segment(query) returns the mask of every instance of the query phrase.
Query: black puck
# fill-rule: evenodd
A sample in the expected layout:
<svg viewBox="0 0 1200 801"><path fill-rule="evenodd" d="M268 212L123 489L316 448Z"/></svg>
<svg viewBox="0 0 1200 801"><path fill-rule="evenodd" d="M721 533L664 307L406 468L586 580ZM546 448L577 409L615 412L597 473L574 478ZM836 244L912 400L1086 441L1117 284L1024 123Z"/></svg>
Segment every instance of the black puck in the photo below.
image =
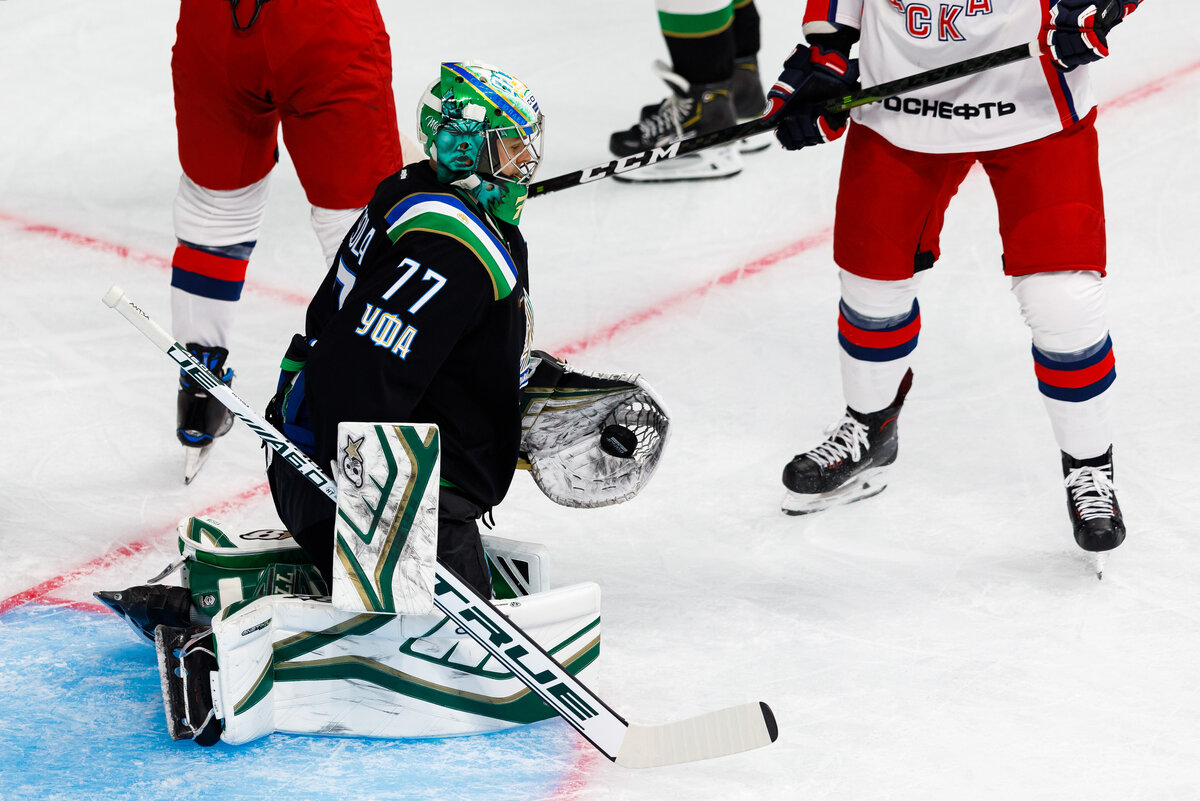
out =
<svg viewBox="0 0 1200 801"><path fill-rule="evenodd" d="M600 446L604 452L619 458L631 458L637 446L637 436L629 429L621 425L613 424L605 427L601 433Z"/></svg>

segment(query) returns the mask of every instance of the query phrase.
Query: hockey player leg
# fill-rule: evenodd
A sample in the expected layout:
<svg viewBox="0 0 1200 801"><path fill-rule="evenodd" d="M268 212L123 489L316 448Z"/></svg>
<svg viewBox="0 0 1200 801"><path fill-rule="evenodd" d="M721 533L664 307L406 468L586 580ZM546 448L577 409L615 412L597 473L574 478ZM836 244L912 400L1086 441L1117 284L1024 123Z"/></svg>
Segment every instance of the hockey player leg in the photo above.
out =
<svg viewBox="0 0 1200 801"><path fill-rule="evenodd" d="M731 91L738 124L762 117L767 105L759 70L757 55L761 46L760 17L753 0L736 0L733 5L734 15L732 28L734 37L735 55ZM739 140L739 149L743 154L765 150L771 145L771 138L768 134Z"/></svg>
<svg viewBox="0 0 1200 801"><path fill-rule="evenodd" d="M362 213L364 208L340 209L330 209L313 206L310 215L310 220L321 247L323 256L323 263L327 269L331 266L338 249L351 227Z"/></svg>
<svg viewBox="0 0 1200 801"><path fill-rule="evenodd" d="M240 297L250 255L255 245L266 205L268 178L239 190L223 191L208 190L182 175L175 203L174 218L178 244L172 262L172 318L175 337L227 384L232 384L233 372L225 363L228 357L227 342L236 302ZM214 439L229 431L233 419L227 410L181 372L177 404L177 437L186 449L184 483L190 483L207 458Z"/></svg>
<svg viewBox="0 0 1200 801"><path fill-rule="evenodd" d="M909 358L916 346L920 325L916 277L894 282L866 279L841 271L842 294L839 325L843 389L848 404L842 419L827 429L825 441L809 451L797 455L784 467L783 480L786 491L781 508L788 515L801 515L871 497L886 489L886 471L898 455L898 415L913 381Z"/></svg>
<svg viewBox="0 0 1200 801"><path fill-rule="evenodd" d="M1013 289L1033 336L1034 370L1061 454L1069 515L1077 545L1093 554L1111 550L1122 544L1127 532L1116 496L1112 459L1111 388L1116 376L1112 344L1105 321L1105 296L1102 276L1095 271L1067 271L1014 277Z"/></svg>

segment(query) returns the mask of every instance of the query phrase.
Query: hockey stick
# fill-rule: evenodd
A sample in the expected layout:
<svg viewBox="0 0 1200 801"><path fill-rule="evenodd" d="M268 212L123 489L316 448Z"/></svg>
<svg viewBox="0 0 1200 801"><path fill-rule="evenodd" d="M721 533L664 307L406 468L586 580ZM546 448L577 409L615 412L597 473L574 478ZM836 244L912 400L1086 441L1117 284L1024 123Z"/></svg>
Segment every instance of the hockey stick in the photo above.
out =
<svg viewBox="0 0 1200 801"><path fill-rule="evenodd" d="M672 143L666 146L615 159L608 162L532 184L527 195L533 197L587 183L773 130L779 124L779 114L768 118L760 118L727 128ZM876 102L915 90L928 87L1039 55L1041 50L1036 40L866 88L831 101L822 109L822 113L835 113Z"/></svg>
<svg viewBox="0 0 1200 801"><path fill-rule="evenodd" d="M763 702L749 703L666 724L646 725L628 723L460 577L439 561L435 576L434 604L609 759L626 768L645 768L688 762L727 755L766 746L777 739L778 729L771 709ZM241 399L114 285L103 298L103 302L121 314L193 379L335 503L338 495L334 483L315 463Z"/></svg>

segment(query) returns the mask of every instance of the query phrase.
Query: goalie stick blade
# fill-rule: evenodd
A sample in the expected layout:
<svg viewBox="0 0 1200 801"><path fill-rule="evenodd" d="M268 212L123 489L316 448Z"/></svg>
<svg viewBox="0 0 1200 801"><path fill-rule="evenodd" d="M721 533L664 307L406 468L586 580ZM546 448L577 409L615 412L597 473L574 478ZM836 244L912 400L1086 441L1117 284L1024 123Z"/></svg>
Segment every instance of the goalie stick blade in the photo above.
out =
<svg viewBox="0 0 1200 801"><path fill-rule="evenodd" d="M723 709L680 721L658 725L630 724L616 759L616 764L629 768L649 768L696 761L729 755L763 747L774 742L778 736L778 728L773 712L766 703L758 702Z"/></svg>

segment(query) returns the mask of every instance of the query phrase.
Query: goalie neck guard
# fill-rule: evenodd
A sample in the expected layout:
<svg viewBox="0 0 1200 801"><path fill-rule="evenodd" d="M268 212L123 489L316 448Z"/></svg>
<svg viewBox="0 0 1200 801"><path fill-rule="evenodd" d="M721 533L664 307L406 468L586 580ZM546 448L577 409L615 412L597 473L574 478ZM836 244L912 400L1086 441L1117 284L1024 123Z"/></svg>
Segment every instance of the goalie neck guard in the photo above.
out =
<svg viewBox="0 0 1200 801"><path fill-rule="evenodd" d="M449 62L441 64L441 77L428 87L418 107L418 138L425 151L436 163L439 181L464 189L496 218L512 224L518 224L530 183L541 160L544 121L537 101L530 89L518 79L493 67L475 62Z"/></svg>

